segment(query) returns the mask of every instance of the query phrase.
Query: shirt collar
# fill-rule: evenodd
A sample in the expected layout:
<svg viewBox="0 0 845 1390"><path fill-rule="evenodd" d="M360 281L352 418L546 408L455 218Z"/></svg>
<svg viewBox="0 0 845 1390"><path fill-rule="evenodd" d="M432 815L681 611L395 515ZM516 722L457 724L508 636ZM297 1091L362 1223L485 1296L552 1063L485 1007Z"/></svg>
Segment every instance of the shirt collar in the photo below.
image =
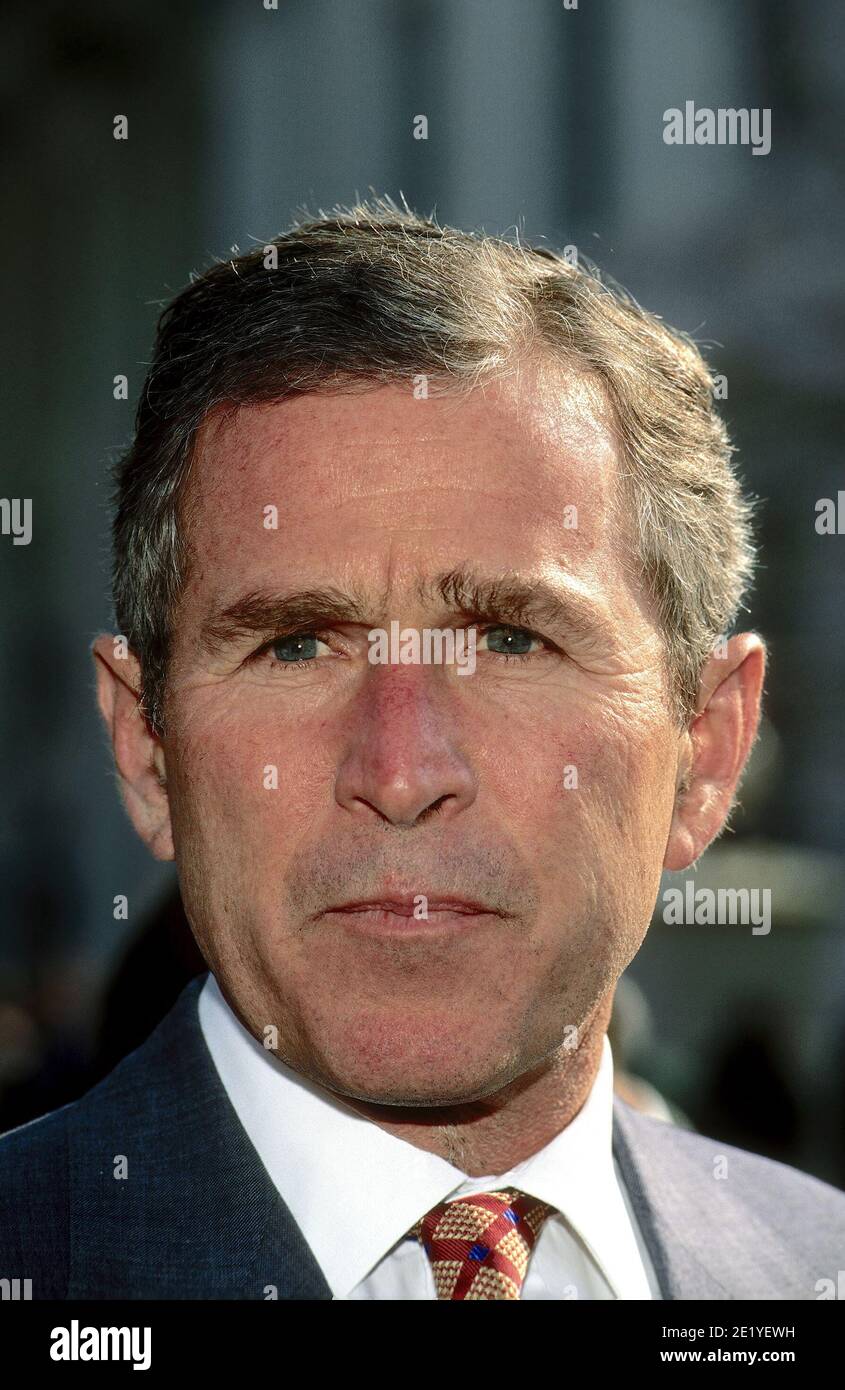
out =
<svg viewBox="0 0 845 1390"><path fill-rule="evenodd" d="M612 1159L613 1062L609 1040L605 1035L600 1065L587 1099L574 1119L542 1149L504 1174L472 1178L442 1158L395 1137L280 1061L248 1032L231 1009L210 972L199 998L199 1018L205 1041L230 1100L269 1175L314 1254L335 1297L345 1297L426 1211L447 1197L513 1185L556 1207L593 1255L617 1297L621 1294L618 1277L620 1218L633 1241Z"/></svg>

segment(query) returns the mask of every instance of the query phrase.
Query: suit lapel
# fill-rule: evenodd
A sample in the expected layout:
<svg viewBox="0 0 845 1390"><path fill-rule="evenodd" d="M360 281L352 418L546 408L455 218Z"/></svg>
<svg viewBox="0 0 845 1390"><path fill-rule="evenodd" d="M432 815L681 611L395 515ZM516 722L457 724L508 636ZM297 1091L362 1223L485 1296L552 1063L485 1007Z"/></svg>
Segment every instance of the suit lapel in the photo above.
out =
<svg viewBox="0 0 845 1390"><path fill-rule="evenodd" d="M651 1255L664 1298L713 1300L806 1299L813 1296L815 1265L778 1224L779 1209L775 1198L768 1207L765 1199L767 1171L765 1161L719 1141L642 1115L614 1096L614 1149L644 1238ZM794 1187L790 1186L787 1202L795 1202Z"/></svg>
<svg viewBox="0 0 845 1390"><path fill-rule="evenodd" d="M642 1235L651 1257L664 1300L691 1299L718 1300L733 1297L701 1261L701 1248L694 1238L691 1207L683 1202L683 1191L679 1193L676 1176L670 1172L673 1158L666 1134L651 1134L648 1123L644 1124L634 1109L614 1095L613 1151L621 1170Z"/></svg>
<svg viewBox="0 0 845 1390"><path fill-rule="evenodd" d="M142 1047L125 1059L103 1083L76 1105L69 1123L71 1240L70 1298L233 1299L331 1299L330 1289L308 1245L258 1157L227 1096L203 1039L196 1009L205 974L188 985L169 1014Z"/></svg>

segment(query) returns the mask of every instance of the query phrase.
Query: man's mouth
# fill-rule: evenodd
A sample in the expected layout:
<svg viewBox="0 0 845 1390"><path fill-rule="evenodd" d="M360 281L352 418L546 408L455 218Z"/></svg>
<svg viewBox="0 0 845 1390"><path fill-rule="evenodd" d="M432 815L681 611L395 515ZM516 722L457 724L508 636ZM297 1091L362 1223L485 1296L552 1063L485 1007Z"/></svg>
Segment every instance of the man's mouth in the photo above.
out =
<svg viewBox="0 0 845 1390"><path fill-rule="evenodd" d="M497 920L510 915L479 901L461 897L431 895L421 892L394 894L366 899L358 899L333 905L325 909L322 915L342 923L351 930L378 935L424 935L433 931L461 931L482 923Z"/></svg>
<svg viewBox="0 0 845 1390"><path fill-rule="evenodd" d="M382 911L410 917L424 909L430 912L448 912L454 914L464 913L474 915L492 912L490 908L480 902L459 898L445 898L419 893L410 895L401 895L351 901L329 908L328 911L359 912Z"/></svg>

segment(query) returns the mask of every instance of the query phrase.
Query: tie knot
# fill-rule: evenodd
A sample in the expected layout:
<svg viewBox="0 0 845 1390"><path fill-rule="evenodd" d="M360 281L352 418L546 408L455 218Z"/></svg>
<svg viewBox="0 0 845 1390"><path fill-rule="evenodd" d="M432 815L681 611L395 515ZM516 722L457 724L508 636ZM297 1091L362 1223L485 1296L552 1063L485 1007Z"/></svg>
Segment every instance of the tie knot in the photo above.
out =
<svg viewBox="0 0 845 1390"><path fill-rule="evenodd" d="M531 1252L545 1220L555 1209L549 1205L518 1190L509 1189L473 1194L442 1202L430 1210L412 1229L411 1234L419 1239L431 1263L438 1299L519 1299Z"/></svg>

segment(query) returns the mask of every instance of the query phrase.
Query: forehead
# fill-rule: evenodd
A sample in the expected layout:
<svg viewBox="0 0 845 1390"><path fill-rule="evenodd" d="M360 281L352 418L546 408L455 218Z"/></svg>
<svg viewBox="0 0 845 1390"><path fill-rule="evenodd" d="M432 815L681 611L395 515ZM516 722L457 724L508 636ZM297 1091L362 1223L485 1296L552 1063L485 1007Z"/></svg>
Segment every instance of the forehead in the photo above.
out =
<svg viewBox="0 0 845 1390"><path fill-rule="evenodd" d="M604 565L621 540L613 523L618 491L619 455L611 407L596 379L545 361L522 364L509 376L462 393L415 398L412 382L348 394L308 395L210 416L198 434L184 513L191 560L191 588L206 587L220 594L230 581L275 582L282 573L302 583L324 581L328 569L337 578L355 578L356 566L389 565L394 576L481 560L511 570L548 563Z"/></svg>

